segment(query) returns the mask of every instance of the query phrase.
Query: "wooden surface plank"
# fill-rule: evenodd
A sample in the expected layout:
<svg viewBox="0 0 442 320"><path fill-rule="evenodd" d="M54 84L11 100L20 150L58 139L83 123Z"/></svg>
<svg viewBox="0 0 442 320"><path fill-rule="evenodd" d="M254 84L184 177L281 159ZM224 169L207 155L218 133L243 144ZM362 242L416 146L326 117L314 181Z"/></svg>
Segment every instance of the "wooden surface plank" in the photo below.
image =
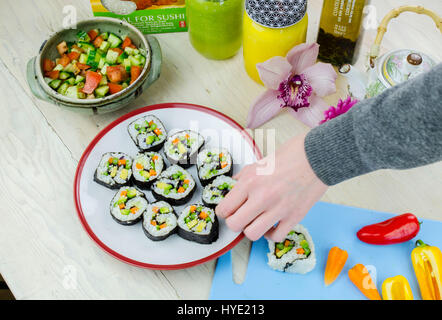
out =
<svg viewBox="0 0 442 320"><path fill-rule="evenodd" d="M98 131L117 117L141 106L164 102L187 102L205 105L222 111L244 125L249 105L264 89L249 79L243 68L241 53L228 61L210 61L203 58L192 48L185 33L157 35L163 50L164 64L161 77L151 88L128 107L112 114L93 116L85 116L61 109L36 99L31 95L25 80L25 64L36 53L42 42L53 32L61 27L63 5L72 5L72 1L1 0L0 6L0 109L3 115L0 121L0 141L6 164L0 168L0 201L4 204L0 216L0 270L18 299L33 298L70 298L199 299L208 297L215 262L184 270L162 272L139 269L119 262L101 251L86 235L79 223L74 210L72 196L72 183L75 167L85 147ZM424 218L441 219L442 200L439 192L442 180L442 163L406 171L382 171L348 181L330 189L322 200L331 202L391 212L411 211ZM391 22L383 43L383 51L396 48L415 47L442 60L442 43L440 35L429 18L411 13L407 13ZM263 127L276 129L277 146L292 136L308 129L284 112ZM234 250L235 279L241 281L247 262L249 242L245 239ZM309 1L309 22L308 41L315 41L322 1ZM378 21L392 8L404 3L398 0L372 0L377 9ZM75 1L79 20L92 16L89 1ZM442 2L430 0L409 0L406 4L420 4L442 14ZM344 79L338 78L338 93L325 99L334 105L339 96L345 96L346 86ZM367 52L376 34L375 30L367 30L362 39L362 52ZM356 64L362 66L365 58L362 54Z"/></svg>

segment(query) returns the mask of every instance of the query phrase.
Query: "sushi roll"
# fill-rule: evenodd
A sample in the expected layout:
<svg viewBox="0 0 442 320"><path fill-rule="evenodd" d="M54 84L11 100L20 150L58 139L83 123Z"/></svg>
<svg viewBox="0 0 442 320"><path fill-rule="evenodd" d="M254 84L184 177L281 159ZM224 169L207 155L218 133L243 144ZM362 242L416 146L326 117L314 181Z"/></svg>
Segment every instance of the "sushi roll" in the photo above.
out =
<svg viewBox="0 0 442 320"><path fill-rule="evenodd" d="M169 202L172 205L183 205L191 199L196 187L195 181L191 174L181 167L177 165L172 165L162 172L156 181L154 181L151 188L153 196L159 201L161 200Z"/></svg>
<svg viewBox="0 0 442 320"><path fill-rule="evenodd" d="M203 189L202 198L203 204L209 207L214 208L217 206L226 195L233 187L236 181L230 177L222 175L217 177L212 183L208 185Z"/></svg>
<svg viewBox="0 0 442 320"><path fill-rule="evenodd" d="M215 148L203 149L199 154L197 158L198 176L201 183L204 186L214 180L217 176L224 175L231 176L233 171L232 158L230 154L226 149Z"/></svg>
<svg viewBox="0 0 442 320"><path fill-rule="evenodd" d="M153 181L156 180L163 170L164 164L163 157L159 153L155 152L146 152L138 154L134 159L132 166L132 172L133 180L134 184L143 189L149 188Z"/></svg>
<svg viewBox="0 0 442 320"><path fill-rule="evenodd" d="M202 244L209 244L214 242L218 239L219 229L219 224L216 216L213 210L200 204L195 204L185 207L178 218L178 235L184 239Z"/></svg>
<svg viewBox="0 0 442 320"><path fill-rule="evenodd" d="M94 180L98 183L106 187L113 189L117 189L128 184L130 180L132 175L132 171L131 167L132 163L132 160L127 154L118 152L110 152L104 154L101 159L97 168L94 175Z"/></svg>
<svg viewBox="0 0 442 320"><path fill-rule="evenodd" d="M316 261L314 244L312 239L306 228L299 224L293 228L282 242L276 243L269 240L268 243L270 252L268 254L268 265L272 268L279 271L304 274L311 271L315 267Z"/></svg>
<svg viewBox="0 0 442 320"><path fill-rule="evenodd" d="M141 220L143 213L145 212L148 205L148 201L147 201L144 193L137 189L133 187L121 187L115 195L112 200L110 206L110 212L113 219L117 222L123 225L132 225L136 223Z"/></svg>
<svg viewBox="0 0 442 320"><path fill-rule="evenodd" d="M160 241L165 239L172 234L176 232L177 228L177 218L171 205L164 201L161 201L150 204L147 209L143 215L143 230L146 236L150 239L154 241Z"/></svg>
<svg viewBox="0 0 442 320"><path fill-rule="evenodd" d="M157 151L161 149L166 139L167 135L166 129L160 120L156 117L152 115L147 115L137 119L129 124L128 129L129 134L136 145L140 150L145 151Z"/></svg>
<svg viewBox="0 0 442 320"><path fill-rule="evenodd" d="M173 164L178 164L185 168L186 168L196 163L196 159L198 151L203 145L205 141L203 137L199 133L189 130L184 130L186 131L181 131L169 136L165 143L164 152L168 160Z"/></svg>

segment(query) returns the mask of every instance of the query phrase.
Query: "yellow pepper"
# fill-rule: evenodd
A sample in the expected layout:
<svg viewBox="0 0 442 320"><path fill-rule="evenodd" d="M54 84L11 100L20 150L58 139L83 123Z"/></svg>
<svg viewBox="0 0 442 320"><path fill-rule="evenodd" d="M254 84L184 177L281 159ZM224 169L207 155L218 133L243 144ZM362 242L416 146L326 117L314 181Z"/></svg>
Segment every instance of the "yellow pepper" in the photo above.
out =
<svg viewBox="0 0 442 320"><path fill-rule="evenodd" d="M441 300L442 284L442 252L438 247L426 245L421 239L416 242L416 248L412 250L411 257L413 266L418 283L420 288L422 299L427 300Z"/></svg>
<svg viewBox="0 0 442 320"><path fill-rule="evenodd" d="M382 296L384 300L413 300L413 295L408 281L402 274L397 276L385 279L382 285Z"/></svg>

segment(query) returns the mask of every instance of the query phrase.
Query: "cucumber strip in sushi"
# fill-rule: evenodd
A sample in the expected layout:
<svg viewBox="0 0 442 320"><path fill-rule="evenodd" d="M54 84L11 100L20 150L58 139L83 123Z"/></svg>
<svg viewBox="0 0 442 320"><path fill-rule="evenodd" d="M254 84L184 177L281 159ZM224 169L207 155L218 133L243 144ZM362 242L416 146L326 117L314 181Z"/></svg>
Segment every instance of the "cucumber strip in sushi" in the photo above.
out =
<svg viewBox="0 0 442 320"><path fill-rule="evenodd" d="M160 120L156 117L152 115L147 115L137 119L129 124L128 129L129 134L134 142L140 150L145 151L157 151L161 149L166 139L167 135L166 129Z"/></svg>
<svg viewBox="0 0 442 320"><path fill-rule="evenodd" d="M213 210L200 204L195 204L185 207L178 218L178 235L184 239L202 244L209 244L214 242L218 239L219 229L219 224L216 216Z"/></svg>
<svg viewBox="0 0 442 320"><path fill-rule="evenodd" d="M204 139L199 133L189 130L185 130L176 133L168 137L165 143L164 152L168 160L173 164L178 164L185 168L186 168L196 163L196 159L198 151L204 144Z"/></svg>
<svg viewBox="0 0 442 320"><path fill-rule="evenodd" d="M299 224L293 228L282 242L278 243L269 240L268 243L269 247L268 260L268 265L272 268L279 271L304 274L311 271L315 267L316 261L314 244L312 239L306 228Z"/></svg>
<svg viewBox="0 0 442 320"><path fill-rule="evenodd" d="M145 197L145 194L139 190L133 187L122 187L115 195L112 200L110 206L110 212L113 219L117 222L123 225L132 225L136 223L141 220L143 214L148 206L148 202Z"/></svg>
<svg viewBox="0 0 442 320"><path fill-rule="evenodd" d="M94 175L94 180L98 183L104 186L112 189L116 189L120 187L128 184L131 178L132 172L131 166L132 164L132 160L127 154L118 152L110 152L104 154L101 159L97 168Z"/></svg>
<svg viewBox="0 0 442 320"><path fill-rule="evenodd" d="M233 171L232 158L230 154L226 149L218 148L209 148L201 151L198 155L197 160L198 174L200 182L204 186L211 182L215 178L218 176L223 175L231 176Z"/></svg>
<svg viewBox="0 0 442 320"><path fill-rule="evenodd" d="M177 165L172 165L162 172L160 176L152 184L151 188L153 196L159 201L162 200L174 205L182 205L186 203L191 199L196 187L195 181L191 174L181 167Z"/></svg>
<svg viewBox="0 0 442 320"><path fill-rule="evenodd" d="M147 209L143 215L143 230L146 236L150 239L154 241L160 241L165 239L172 234L176 232L177 228L177 218L171 205L164 201L161 201L150 204Z"/></svg>
<svg viewBox="0 0 442 320"><path fill-rule="evenodd" d="M232 178L227 176L222 175L215 178L215 179L212 183L208 185L203 189L202 198L203 204L211 208L215 208L233 187L237 181Z"/></svg>
<svg viewBox="0 0 442 320"><path fill-rule="evenodd" d="M133 161L132 167L133 177L133 181L139 188L145 189L149 188L153 181L157 179L162 172L164 167L164 163L163 158L159 153L155 152L148 152L144 153L141 153L136 156Z"/></svg>

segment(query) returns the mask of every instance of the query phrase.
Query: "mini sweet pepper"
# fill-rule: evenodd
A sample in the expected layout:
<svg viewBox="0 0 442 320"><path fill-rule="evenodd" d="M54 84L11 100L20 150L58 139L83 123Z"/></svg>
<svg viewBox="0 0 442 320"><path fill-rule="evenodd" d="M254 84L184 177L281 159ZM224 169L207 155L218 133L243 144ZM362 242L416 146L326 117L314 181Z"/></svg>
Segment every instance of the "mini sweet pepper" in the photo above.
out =
<svg viewBox="0 0 442 320"><path fill-rule="evenodd" d="M385 279L382 285L382 294L383 300L413 300L413 296L411 288L408 281L405 277L401 275L397 275L397 276Z"/></svg>

